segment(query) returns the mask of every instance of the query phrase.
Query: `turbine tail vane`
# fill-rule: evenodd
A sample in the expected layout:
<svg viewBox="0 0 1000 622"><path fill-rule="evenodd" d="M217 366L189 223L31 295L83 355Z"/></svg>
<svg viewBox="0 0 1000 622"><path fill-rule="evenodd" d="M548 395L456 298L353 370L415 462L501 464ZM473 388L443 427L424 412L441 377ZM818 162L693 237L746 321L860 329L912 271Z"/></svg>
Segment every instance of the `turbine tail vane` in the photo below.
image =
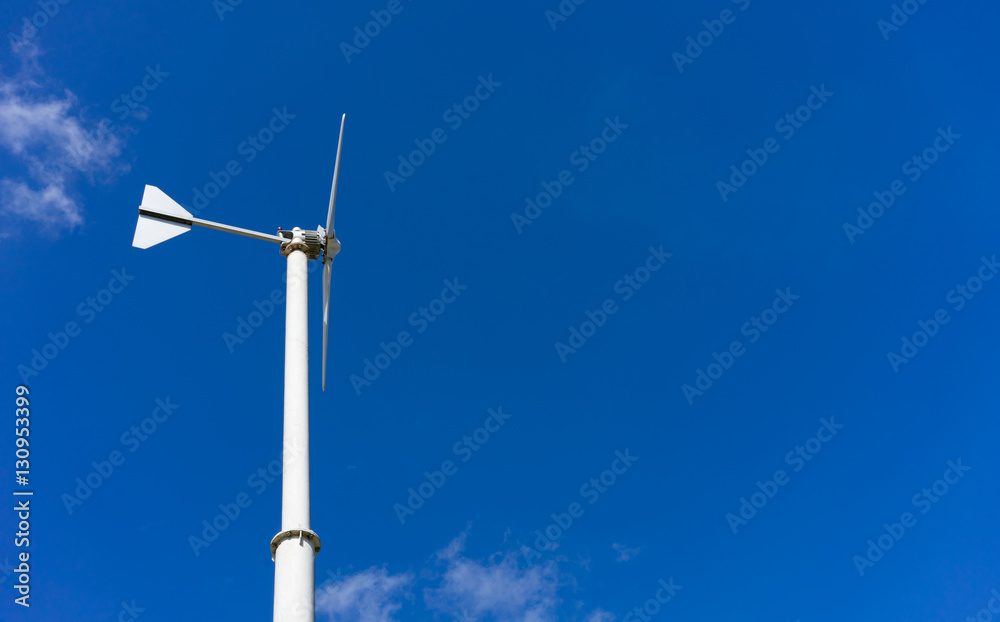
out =
<svg viewBox="0 0 1000 622"><path fill-rule="evenodd" d="M137 224L132 245L137 248L146 249L191 230L193 215L186 210L158 188L146 184L142 200L141 209L151 213L140 213ZM167 218L157 217L158 214Z"/></svg>
<svg viewBox="0 0 1000 622"><path fill-rule="evenodd" d="M278 235L263 233L197 218L155 186L146 185L139 211L139 216L133 240L133 247L145 249L190 231L192 225L208 228L261 240L279 243L284 243L286 239Z"/></svg>

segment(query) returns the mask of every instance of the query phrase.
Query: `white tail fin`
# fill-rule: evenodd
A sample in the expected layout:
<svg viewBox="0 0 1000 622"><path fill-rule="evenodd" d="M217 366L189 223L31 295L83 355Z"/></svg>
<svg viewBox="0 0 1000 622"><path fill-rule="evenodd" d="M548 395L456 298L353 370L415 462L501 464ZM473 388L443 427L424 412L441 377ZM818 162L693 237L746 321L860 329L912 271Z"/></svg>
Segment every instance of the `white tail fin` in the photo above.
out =
<svg viewBox="0 0 1000 622"><path fill-rule="evenodd" d="M164 220L140 214L137 224L132 245L138 248L145 249L187 232L191 230L191 225Z"/></svg>
<svg viewBox="0 0 1000 622"><path fill-rule="evenodd" d="M143 196L141 207L149 211L156 212L183 219L190 219L194 216L157 187L146 185Z"/></svg>
<svg viewBox="0 0 1000 622"><path fill-rule="evenodd" d="M153 214L140 213L137 223L132 246L145 249L187 232L191 229L191 222L179 222L172 219L185 220L193 218L192 214L185 209L156 187L147 185L144 191L141 208ZM160 214L173 218L170 220L157 218L154 214Z"/></svg>

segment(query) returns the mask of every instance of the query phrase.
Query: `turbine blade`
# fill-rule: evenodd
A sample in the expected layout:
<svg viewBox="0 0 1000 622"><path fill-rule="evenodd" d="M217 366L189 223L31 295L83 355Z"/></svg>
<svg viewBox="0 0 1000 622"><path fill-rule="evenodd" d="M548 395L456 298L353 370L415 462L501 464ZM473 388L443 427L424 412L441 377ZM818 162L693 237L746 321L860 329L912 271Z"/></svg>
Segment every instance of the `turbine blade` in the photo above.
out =
<svg viewBox="0 0 1000 622"><path fill-rule="evenodd" d="M341 154L344 132L344 128L346 120L346 113L342 118L334 173L331 191L328 213L328 217L326 226L327 236L333 236L336 198L338 183Z"/></svg>
<svg viewBox="0 0 1000 622"><path fill-rule="evenodd" d="M327 257L324 262L323 283L323 339L322 362L322 390L325 391L326 370L327 364L328 336L329 302L329 298L331 285L332 265L333 257Z"/></svg>

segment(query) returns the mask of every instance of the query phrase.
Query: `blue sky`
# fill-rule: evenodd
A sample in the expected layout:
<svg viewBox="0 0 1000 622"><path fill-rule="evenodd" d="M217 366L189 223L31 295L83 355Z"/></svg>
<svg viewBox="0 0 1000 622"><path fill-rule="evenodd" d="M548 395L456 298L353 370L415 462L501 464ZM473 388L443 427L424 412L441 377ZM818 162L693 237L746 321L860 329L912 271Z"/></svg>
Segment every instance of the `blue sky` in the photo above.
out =
<svg viewBox="0 0 1000 622"><path fill-rule="evenodd" d="M430 3L408 0L272 6L253 2L51 3L16 0L0 7L0 230L2 354L12 419L17 385L30 389L30 486L15 485L15 425L0 433L0 479L8 491L31 489L30 611L15 604L17 512L0 512L2 619L125 621L270 619L274 571L267 544L279 529L284 263L275 246L202 228L145 251L130 247L143 186L155 185L203 218L266 232L324 222L341 113L348 114L336 226L344 248L334 264L328 388L320 392L321 288L319 269L310 277L312 525L324 542L316 561L318 621L747 619L760 621L957 620L998 615L1000 594L996 371L1000 363L995 317L1000 299L995 181L998 152L995 3L846 2L818 5L721 0L652 6L599 2Z"/></svg>

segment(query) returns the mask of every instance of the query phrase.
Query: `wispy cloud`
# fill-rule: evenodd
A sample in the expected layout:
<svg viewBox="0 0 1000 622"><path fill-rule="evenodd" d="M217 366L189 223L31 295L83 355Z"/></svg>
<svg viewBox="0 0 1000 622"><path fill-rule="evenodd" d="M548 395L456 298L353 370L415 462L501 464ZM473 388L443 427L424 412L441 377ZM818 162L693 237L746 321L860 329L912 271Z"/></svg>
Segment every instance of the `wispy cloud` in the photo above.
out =
<svg viewBox="0 0 1000 622"><path fill-rule="evenodd" d="M627 547L626 545L618 543L613 543L612 547L618 554L615 561L622 562L629 561L632 557L639 553L640 549L638 547L634 548Z"/></svg>
<svg viewBox="0 0 1000 622"><path fill-rule="evenodd" d="M395 614L409 596L409 590L414 578L410 573L392 575L384 568L373 567L346 577L339 577L323 584L316 592L316 612L327 615L332 622L393 622Z"/></svg>
<svg viewBox="0 0 1000 622"><path fill-rule="evenodd" d="M35 44L26 42L12 47L13 55L21 64L15 74L0 73L0 146L23 166L22 170L6 170L0 180L0 213L43 226L42 230L52 233L71 231L84 223L83 209L73 187L78 180L85 179L89 182L108 181L128 170L128 166L118 161L124 145L121 137L113 133L108 122L89 123L79 111L77 98L71 91L57 88L42 70L39 60L41 55Z"/></svg>
<svg viewBox="0 0 1000 622"><path fill-rule="evenodd" d="M327 582L317 590L317 613L326 615L329 622L396 622L402 619L441 619L459 622L552 622L568 619L559 590L576 582L560 571L556 561L551 560L543 564L524 565L517 551L498 552L485 559L475 559L465 555L466 533L462 533L441 550L434 554L418 576L413 573L391 574L384 568L375 567ZM579 611L579 604L573 603L571 618L591 622L613 622L614 616L600 608L584 614ZM412 595L419 590L423 594L422 603Z"/></svg>
<svg viewBox="0 0 1000 622"><path fill-rule="evenodd" d="M454 615L461 620L477 620L482 617L499 622L513 621L544 622L556 620L555 610L562 601L557 595L559 587L558 570L554 562L519 568L519 556L516 552L498 553L483 562L463 557L466 534L463 533L437 555L438 561L445 566L439 587L425 589L425 600L430 608Z"/></svg>

